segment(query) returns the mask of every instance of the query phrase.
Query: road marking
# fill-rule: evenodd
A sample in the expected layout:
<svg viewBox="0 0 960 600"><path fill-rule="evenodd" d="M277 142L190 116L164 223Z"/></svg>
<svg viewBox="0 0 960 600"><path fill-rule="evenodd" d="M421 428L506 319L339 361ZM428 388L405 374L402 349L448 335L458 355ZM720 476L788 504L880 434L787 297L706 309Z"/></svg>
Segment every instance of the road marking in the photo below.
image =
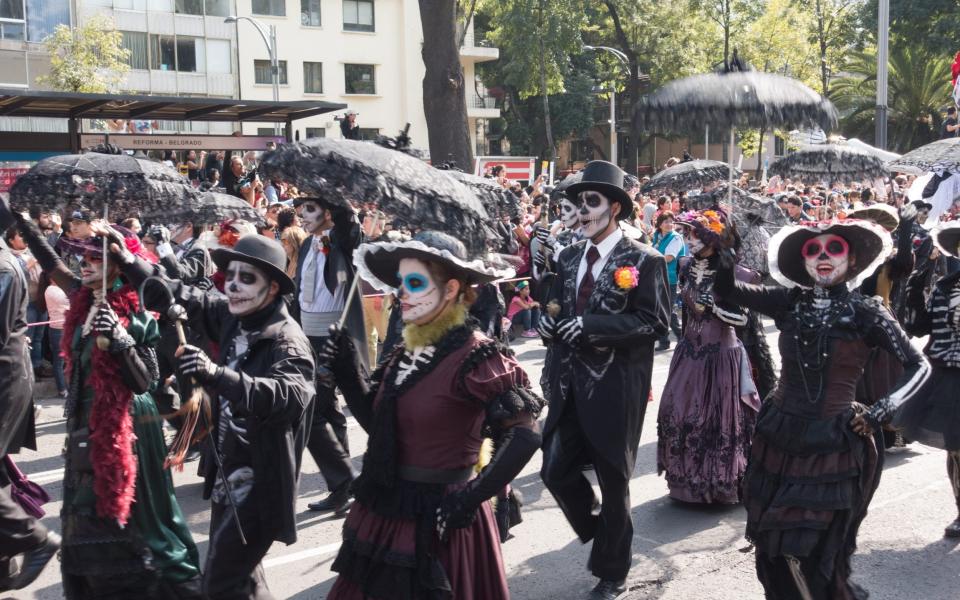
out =
<svg viewBox="0 0 960 600"><path fill-rule="evenodd" d="M34 482L40 484L48 483L62 479L64 470L61 466L61 468L54 469L37 473L28 474L29 479Z"/></svg>
<svg viewBox="0 0 960 600"><path fill-rule="evenodd" d="M285 565L307 559L321 556L332 553L340 549L341 543L337 543L329 544L322 546L269 559L263 561L264 568L268 568Z"/></svg>

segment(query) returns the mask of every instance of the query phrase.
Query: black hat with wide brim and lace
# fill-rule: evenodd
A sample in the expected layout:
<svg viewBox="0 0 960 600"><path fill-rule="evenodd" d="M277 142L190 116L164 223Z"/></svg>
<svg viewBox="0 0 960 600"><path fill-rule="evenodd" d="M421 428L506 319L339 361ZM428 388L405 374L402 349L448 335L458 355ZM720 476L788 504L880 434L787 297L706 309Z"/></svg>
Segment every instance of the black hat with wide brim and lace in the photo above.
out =
<svg viewBox="0 0 960 600"><path fill-rule="evenodd" d="M891 237L885 229L874 222L848 219L843 221L833 221L784 227L770 239L768 247L768 260L771 276L779 283L787 288L797 287L814 288L814 281L807 272L802 251L804 244L809 240L820 235L835 234L846 240L855 259L849 266L846 283L850 289L855 289L881 265L891 253L893 246Z"/></svg>
<svg viewBox="0 0 960 600"><path fill-rule="evenodd" d="M463 242L448 234L435 231L424 231L419 233L412 240L397 242L378 242L361 244L354 254L354 264L360 277L382 292L391 293L400 287L399 264L402 259L409 258L430 262L441 263L469 285L486 284L510 275L508 271L487 266L482 259L469 260Z"/></svg>
<svg viewBox="0 0 960 600"><path fill-rule="evenodd" d="M960 256L960 221L951 221L942 224L935 228L931 235L935 246L941 253L952 257L956 257Z"/></svg>

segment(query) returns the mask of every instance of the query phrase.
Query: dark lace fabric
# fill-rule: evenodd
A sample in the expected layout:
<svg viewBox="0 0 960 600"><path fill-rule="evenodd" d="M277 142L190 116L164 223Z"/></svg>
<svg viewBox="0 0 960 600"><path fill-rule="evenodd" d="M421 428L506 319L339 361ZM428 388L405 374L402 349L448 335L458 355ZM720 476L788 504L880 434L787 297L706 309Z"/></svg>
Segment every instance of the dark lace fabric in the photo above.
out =
<svg viewBox="0 0 960 600"><path fill-rule="evenodd" d="M855 414L865 409L855 401L857 384L872 347L883 348L904 365L905 371L893 394L910 393L917 381L925 376L926 366L892 316L879 301L848 292L845 286L819 291L762 287L733 283L729 276L716 286L730 300L773 317L780 331L779 346L782 363L779 385L760 411L744 486L744 502L747 509L747 536L757 547L757 573L769 597L796 597L796 587L784 566L787 557L796 558L815 598L865 599L865 592L850 582L850 557L855 549L857 531L879 481L881 461L876 438L856 435L848 425ZM884 398L874 410L878 420L888 420L892 399Z"/></svg>

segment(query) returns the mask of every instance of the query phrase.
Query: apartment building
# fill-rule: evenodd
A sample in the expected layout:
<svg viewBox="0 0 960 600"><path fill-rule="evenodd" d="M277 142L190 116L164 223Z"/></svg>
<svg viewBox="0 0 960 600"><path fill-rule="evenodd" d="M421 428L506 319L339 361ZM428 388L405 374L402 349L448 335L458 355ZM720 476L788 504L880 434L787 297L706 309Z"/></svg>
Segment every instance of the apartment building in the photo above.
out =
<svg viewBox="0 0 960 600"><path fill-rule="evenodd" d="M395 135L407 122L411 124L410 134L416 147L426 149L428 137L422 98L423 65L421 51L423 37L417 0L237 0L237 16L253 18L265 28L275 26L279 67L279 97L284 100L318 99L344 103L357 112L362 136L369 139L378 134ZM273 99L273 90L268 48L252 24L241 19L236 25L243 42L238 49L240 97L244 99ZM473 66L478 62L498 59L498 50L475 43L471 23L464 38L461 55L467 89L469 127L474 143L483 142L484 119L499 117L499 111L476 80ZM324 136L340 137L339 123L333 115L322 115L295 123L298 139ZM245 134L272 133L272 125L251 123L243 125Z"/></svg>

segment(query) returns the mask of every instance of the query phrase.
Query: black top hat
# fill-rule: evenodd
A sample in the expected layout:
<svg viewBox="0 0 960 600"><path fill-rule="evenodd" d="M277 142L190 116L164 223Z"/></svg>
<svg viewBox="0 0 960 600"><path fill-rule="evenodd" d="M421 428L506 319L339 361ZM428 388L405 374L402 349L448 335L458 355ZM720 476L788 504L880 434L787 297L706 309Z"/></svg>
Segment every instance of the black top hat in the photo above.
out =
<svg viewBox="0 0 960 600"><path fill-rule="evenodd" d="M495 269L485 266L482 260L469 260L463 243L451 235L436 231L424 231L417 234L412 240L400 242L379 242L362 244L354 254L354 262L360 277L381 291L392 290L400 286L399 263L403 258L412 258L444 264L469 285L488 283L500 278L503 274Z"/></svg>
<svg viewBox="0 0 960 600"><path fill-rule="evenodd" d="M269 278L280 285L280 294L292 293L295 289L294 283L285 271L287 259L286 254L281 244L275 240L259 234L247 234L239 239L234 248L219 248L211 251L211 257L220 270L225 271L231 261L238 261L250 264L264 270Z"/></svg>
<svg viewBox="0 0 960 600"><path fill-rule="evenodd" d="M607 197L610 201L619 203L621 207L617 218L621 220L626 219L632 216L634 207L631 199L624 189L624 178L626 174L618 166L606 161L596 160L588 163L583 170L580 181L569 186L566 190L568 197L575 202L579 204L578 197L581 192L588 191L596 191Z"/></svg>

